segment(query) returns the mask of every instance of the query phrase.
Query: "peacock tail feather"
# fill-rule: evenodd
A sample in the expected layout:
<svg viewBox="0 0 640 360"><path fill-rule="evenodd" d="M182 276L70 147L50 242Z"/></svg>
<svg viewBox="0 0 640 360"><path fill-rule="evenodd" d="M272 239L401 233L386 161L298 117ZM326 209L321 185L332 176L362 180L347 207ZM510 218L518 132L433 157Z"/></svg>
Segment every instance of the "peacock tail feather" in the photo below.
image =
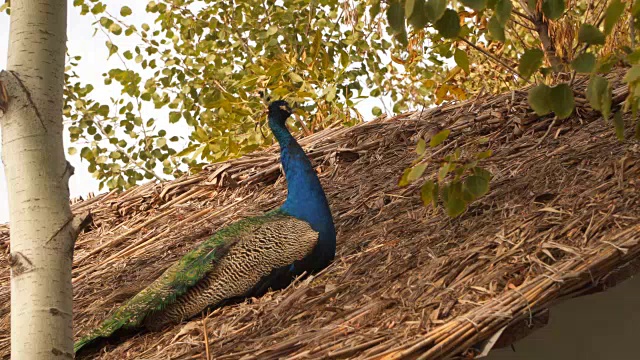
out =
<svg viewBox="0 0 640 360"><path fill-rule="evenodd" d="M212 271L229 252L240 239L250 238L252 233L262 226L270 222L276 222L285 215L279 211L273 211L264 215L244 219L234 223L218 231L167 269L163 274L148 286L118 308L98 327L82 338L74 346L75 352L99 338L108 338L120 329L133 329L142 327L145 320L151 314L158 313L173 304Z"/></svg>

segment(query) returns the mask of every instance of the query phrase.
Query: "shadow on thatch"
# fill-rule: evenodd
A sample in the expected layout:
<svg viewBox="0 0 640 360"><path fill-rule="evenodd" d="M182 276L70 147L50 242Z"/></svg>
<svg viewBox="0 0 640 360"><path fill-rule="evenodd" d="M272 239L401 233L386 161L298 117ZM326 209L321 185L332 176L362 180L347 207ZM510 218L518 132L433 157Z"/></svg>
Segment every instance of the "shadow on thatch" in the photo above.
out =
<svg viewBox="0 0 640 360"><path fill-rule="evenodd" d="M477 346L511 323L497 343L502 346L528 333L521 320L544 322L545 308L560 300L607 287L637 271L633 262L640 251L640 148L637 142L618 142L607 124L587 105L580 90L576 117L552 124L552 117L538 118L528 110L525 90L385 119L380 119L348 129L333 128L306 138L301 142L317 166L338 226L338 253L335 263L316 277L304 279L285 290L216 310L204 317L157 332L136 335L116 347L106 347L98 359L201 359L208 353L211 359L340 358L431 359L477 352ZM284 200L286 188L278 166L277 148L225 163L212 165L200 174L159 185L147 184L120 194L111 193L73 204L75 213L92 209L95 224L76 243L74 281L76 337L97 324L115 307L150 282L183 253L224 224L274 208ZM484 135L489 141L477 150L491 148L494 154L485 164L495 176L489 194L473 204L463 216L452 220L437 210L423 207L418 195L419 182L403 189L396 186L399 176L415 157L413 147L418 137L428 137L443 128L453 129L450 141L460 145ZM0 351L6 358L9 350L9 271L2 267ZM626 95L627 87L616 80L613 95L618 104ZM7 253L8 235L5 228L0 241ZM585 79L577 80L580 89L584 89Z"/></svg>

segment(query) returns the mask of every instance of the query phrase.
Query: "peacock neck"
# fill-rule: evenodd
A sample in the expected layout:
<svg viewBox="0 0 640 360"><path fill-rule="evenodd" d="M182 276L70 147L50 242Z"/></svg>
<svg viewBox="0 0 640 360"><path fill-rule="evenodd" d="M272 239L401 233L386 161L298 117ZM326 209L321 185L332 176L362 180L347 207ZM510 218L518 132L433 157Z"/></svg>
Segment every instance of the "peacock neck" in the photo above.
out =
<svg viewBox="0 0 640 360"><path fill-rule="evenodd" d="M270 116L269 119L269 126L280 146L283 150L288 147L290 142L293 142L297 144L297 142L294 138L289 131L286 126L280 124L283 120L279 121Z"/></svg>
<svg viewBox="0 0 640 360"><path fill-rule="evenodd" d="M286 176L288 191L286 200L280 209L293 216L309 223L313 229L319 232L319 241L317 250L323 253L318 256L332 260L335 252L335 230L329 206L323 189L310 161L301 147L285 126L283 121L278 122L270 118L269 125L281 148L281 162Z"/></svg>

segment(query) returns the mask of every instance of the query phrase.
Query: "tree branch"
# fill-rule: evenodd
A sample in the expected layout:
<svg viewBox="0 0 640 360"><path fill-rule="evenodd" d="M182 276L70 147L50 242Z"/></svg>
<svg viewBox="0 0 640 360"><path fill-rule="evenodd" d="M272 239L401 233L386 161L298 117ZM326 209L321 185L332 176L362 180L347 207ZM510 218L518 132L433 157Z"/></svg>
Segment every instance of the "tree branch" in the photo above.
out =
<svg viewBox="0 0 640 360"><path fill-rule="evenodd" d="M512 13L520 17L521 18L530 22L533 23L533 18L531 14L527 15L520 12L514 9L512 9ZM526 10L528 10L527 8Z"/></svg>
<svg viewBox="0 0 640 360"><path fill-rule="evenodd" d="M516 70L507 64L501 59L499 58L487 51L470 42L466 39L462 38L459 38L468 45L475 49L499 64L512 73L522 79L524 79L524 77Z"/></svg>
<svg viewBox="0 0 640 360"><path fill-rule="evenodd" d="M548 22L543 19L542 13L532 11L528 6L524 0L519 0L519 4L526 13L525 15L515 10L512 10L513 13L521 17L530 21L535 27L531 30L538 33L539 40L541 41L545 55L552 68L556 71L562 67L562 62L556 54L555 47L549 35Z"/></svg>

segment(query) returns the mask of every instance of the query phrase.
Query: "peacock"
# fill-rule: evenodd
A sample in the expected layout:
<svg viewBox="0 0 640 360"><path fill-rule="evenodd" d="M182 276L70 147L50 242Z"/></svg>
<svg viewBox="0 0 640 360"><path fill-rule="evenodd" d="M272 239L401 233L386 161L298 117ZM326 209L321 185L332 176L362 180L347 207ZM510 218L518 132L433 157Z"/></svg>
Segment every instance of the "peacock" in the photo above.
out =
<svg viewBox="0 0 640 360"><path fill-rule="evenodd" d="M169 324L174 324L193 317L207 308L219 305L227 300L260 295L270 289L280 289L287 286L294 278L305 273L317 272L330 264L334 258L336 247L336 232L330 208L321 184L306 154L287 128L286 122L293 111L285 100L277 100L268 105L268 124L281 148L281 160L287 183L287 198L281 206L262 215L241 220L221 229L173 264L152 283L114 311L101 325L76 342L73 349L76 353L82 348L101 339L107 339L119 331L145 329L156 331Z"/></svg>

